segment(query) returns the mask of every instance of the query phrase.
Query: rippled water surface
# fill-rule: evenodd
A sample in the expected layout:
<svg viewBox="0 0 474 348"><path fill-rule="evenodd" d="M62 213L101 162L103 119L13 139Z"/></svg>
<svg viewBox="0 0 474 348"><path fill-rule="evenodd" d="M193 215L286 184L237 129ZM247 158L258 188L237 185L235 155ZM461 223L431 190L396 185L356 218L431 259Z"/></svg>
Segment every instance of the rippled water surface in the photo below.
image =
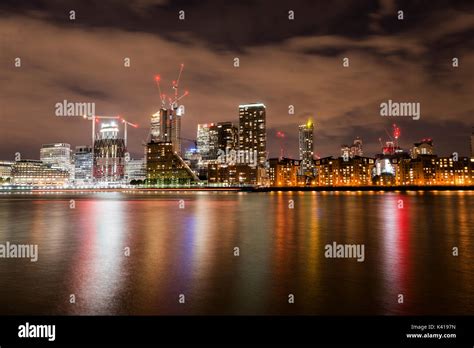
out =
<svg viewBox="0 0 474 348"><path fill-rule="evenodd" d="M0 314L361 314L474 314L474 192L443 192L380 193L372 192L279 192L269 193L207 192L0 194L0 244L11 243L38 244L39 260L0 258ZM325 245L333 243L364 244L365 260L324 258ZM288 294L294 294L295 303L288 303ZM76 296L76 304L69 303L71 293ZM180 293L185 295L185 304L178 302ZM459 248L459 256L453 256L453 247ZM398 303L399 294L403 295L404 303ZM239 256L233 255L238 246Z"/></svg>

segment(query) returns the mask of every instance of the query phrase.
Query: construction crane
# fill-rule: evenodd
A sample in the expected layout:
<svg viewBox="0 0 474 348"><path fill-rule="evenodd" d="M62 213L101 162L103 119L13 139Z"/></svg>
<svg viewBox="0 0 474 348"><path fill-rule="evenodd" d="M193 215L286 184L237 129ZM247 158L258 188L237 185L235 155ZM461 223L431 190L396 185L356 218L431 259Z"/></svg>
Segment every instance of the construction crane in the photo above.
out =
<svg viewBox="0 0 474 348"><path fill-rule="evenodd" d="M167 108L171 110L176 110L178 107L178 101L180 100L189 94L187 90L181 95L179 95L179 84L182 73L184 68L184 64L181 64L177 79L172 81L172 87L173 91L172 95L167 97L167 95L162 92L160 83L161 81L161 75L155 75L155 81L158 87L159 93L160 94L161 108L165 109ZM168 105L166 104L168 100Z"/></svg>
<svg viewBox="0 0 474 348"><path fill-rule="evenodd" d="M398 147L398 138L400 137L401 131L400 133L400 128L395 124L393 124L393 136L395 140L395 147Z"/></svg>
<svg viewBox="0 0 474 348"><path fill-rule="evenodd" d="M121 118L122 122L124 125L124 138L125 148L127 148L127 126L129 125L135 128L138 128L138 125L133 123L129 122L123 118Z"/></svg>
<svg viewBox="0 0 474 348"><path fill-rule="evenodd" d="M401 131L400 133L400 128L395 124L392 125L392 129L393 137L385 128L385 131L390 141L386 141L385 145L383 145L382 140L383 139L379 138L379 141L382 148L382 152L385 154L394 154L399 147L398 144L398 138L400 137Z"/></svg>

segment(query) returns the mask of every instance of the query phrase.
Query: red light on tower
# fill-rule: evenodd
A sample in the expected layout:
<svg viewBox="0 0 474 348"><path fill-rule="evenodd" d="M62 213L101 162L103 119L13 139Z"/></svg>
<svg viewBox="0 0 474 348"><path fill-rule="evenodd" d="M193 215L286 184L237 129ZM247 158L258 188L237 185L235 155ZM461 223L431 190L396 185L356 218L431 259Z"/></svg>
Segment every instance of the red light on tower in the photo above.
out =
<svg viewBox="0 0 474 348"><path fill-rule="evenodd" d="M161 77L160 79L160 75L155 75L155 81L158 81L156 82L160 81Z"/></svg>
<svg viewBox="0 0 474 348"><path fill-rule="evenodd" d="M393 124L393 134L395 139L398 139L400 135L400 128L395 125L397 124Z"/></svg>

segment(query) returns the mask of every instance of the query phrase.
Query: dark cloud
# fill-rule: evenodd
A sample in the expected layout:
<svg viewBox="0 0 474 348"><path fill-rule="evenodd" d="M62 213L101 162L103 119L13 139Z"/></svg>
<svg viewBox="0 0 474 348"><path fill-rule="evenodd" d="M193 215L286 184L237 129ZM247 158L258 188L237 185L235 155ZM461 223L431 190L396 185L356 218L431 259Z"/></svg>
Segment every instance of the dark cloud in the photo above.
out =
<svg viewBox="0 0 474 348"><path fill-rule="evenodd" d="M96 101L100 100L104 100L109 98L112 99L105 91L97 89L94 89L84 88L80 86L71 84L70 82L63 84L64 89L69 92L73 94L81 97L81 100L85 98L90 98Z"/></svg>
<svg viewBox="0 0 474 348"><path fill-rule="evenodd" d="M376 1L344 0L322 1L303 0L283 1L266 0L254 1L227 1L213 0L193 1L137 0L128 1L112 0L77 0L73 1L49 0L26 1L4 0L0 9L2 16L23 15L48 21L63 26L70 26L69 17L69 10L76 10L77 19L74 23L75 27L92 28L115 28L128 31L150 33L173 40L183 40L181 33L192 34L201 40L221 48L237 50L247 46L281 42L296 36L335 35L353 38L365 37L373 32L375 21L377 30L386 34L395 34L418 28L448 7L453 10L461 12L472 12L472 1L457 1L449 5L444 1ZM396 14L397 10L403 10L406 18L402 22L397 20ZM186 21L178 21L179 10L185 10ZM295 12L295 21L287 21L289 9Z"/></svg>

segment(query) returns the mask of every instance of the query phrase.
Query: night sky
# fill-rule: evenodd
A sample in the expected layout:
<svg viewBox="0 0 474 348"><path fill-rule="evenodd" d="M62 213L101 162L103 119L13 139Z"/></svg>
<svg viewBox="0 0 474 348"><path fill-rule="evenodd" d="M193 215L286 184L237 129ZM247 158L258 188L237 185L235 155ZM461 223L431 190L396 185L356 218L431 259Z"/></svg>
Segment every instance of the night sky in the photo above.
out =
<svg viewBox="0 0 474 348"><path fill-rule="evenodd" d="M267 133L270 156L279 155L278 129L286 132L285 155L297 158L298 126L311 116L315 124L315 153L320 156L339 155L341 144L350 143L358 135L364 140L364 154L371 155L380 151L379 138L386 140L394 122L401 127L400 145L406 149L421 138L432 136L437 154L446 156L456 150L461 155L469 155L469 137L473 125L474 103L474 1L390 1L235 1L170 1L158 0L110 1L28 1L2 0L0 4L0 159L13 159L15 151L21 152L23 158L39 159L39 149L43 143L66 142L74 145L90 144L90 123L78 117L55 117L55 104L64 100L75 102L96 102L96 114L119 114L140 125L140 129L129 130L129 146L134 158L143 153L142 142L147 139L150 115L159 109L159 94L153 78L158 72L166 86L176 79L180 63L186 64L180 86L191 93L183 101L187 111L183 119L182 137L195 138L197 123L225 121L238 122L238 104L263 101L267 107ZM402 117L380 117L380 103L389 100L421 103L421 120ZM346 69L341 62L344 57L350 58L350 66ZM178 10L185 10L185 21L179 21ZM76 21L69 20L69 10L76 11ZM397 10L404 10L404 20L397 20ZM14 67L15 57L21 57L22 67ZM124 67L124 57L131 58L131 68ZM295 105L295 115L288 115L288 105ZM289 9L296 13L293 22L287 18ZM453 68L452 57L459 57L459 67ZM239 57L240 67L234 68L234 57Z"/></svg>

